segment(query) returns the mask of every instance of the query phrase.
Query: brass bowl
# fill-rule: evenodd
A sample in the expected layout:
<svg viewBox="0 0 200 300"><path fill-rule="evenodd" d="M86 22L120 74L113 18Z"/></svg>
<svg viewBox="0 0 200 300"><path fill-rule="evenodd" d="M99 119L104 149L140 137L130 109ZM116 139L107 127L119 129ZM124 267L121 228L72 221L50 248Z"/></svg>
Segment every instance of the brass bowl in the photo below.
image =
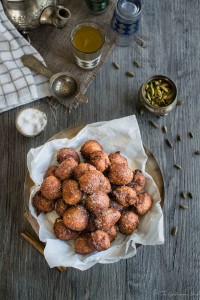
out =
<svg viewBox="0 0 200 300"><path fill-rule="evenodd" d="M155 75L150 77L142 84L142 85L139 90L138 95L138 100L141 106L142 106L151 113L155 115L161 116L165 116L166 115L176 106L177 102L177 88L174 82L168 77L161 75ZM152 81L154 80L163 80L168 83L171 87L173 92L174 92L174 96L171 103L169 105L160 107L154 106L150 104L147 100L145 96L145 89L146 85Z"/></svg>

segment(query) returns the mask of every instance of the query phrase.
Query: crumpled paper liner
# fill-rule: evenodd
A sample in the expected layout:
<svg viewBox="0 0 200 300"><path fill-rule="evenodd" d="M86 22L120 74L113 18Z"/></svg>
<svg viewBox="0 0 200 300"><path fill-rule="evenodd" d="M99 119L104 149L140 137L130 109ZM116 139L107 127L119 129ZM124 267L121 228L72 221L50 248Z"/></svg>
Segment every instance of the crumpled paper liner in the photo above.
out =
<svg viewBox="0 0 200 300"><path fill-rule="evenodd" d="M60 139L51 141L35 149L31 149L27 156L28 169L31 177L35 184L31 192L30 201L30 209L31 213L37 220L40 226L39 235L40 240L46 243L44 254L47 261L50 267L60 266L73 267L81 270L85 270L91 267L97 263L112 263L134 256L136 253L136 244L149 245L156 245L164 243L163 224L163 214L159 202L161 201L159 191L151 176L145 172L145 166L147 159L143 146L137 121L135 115L123 118L109 121L90 124L85 127L71 140L65 139ZM142 170L146 177L146 183L145 190L153 197L153 206L145 216L141 217L139 225L132 235L126 236L119 233L116 239L106 251L98 252L88 255L77 255L74 250L73 241L65 242L56 238L53 231L53 223L58 216L55 211L47 214L41 214L37 216L31 202L33 196L40 187L45 172L50 165L55 165L56 161L56 155L58 150L63 147L68 147L75 148L78 152L85 141L90 139L94 139L100 142L105 151L109 153L119 151L128 159L129 167L134 170L138 168Z"/></svg>

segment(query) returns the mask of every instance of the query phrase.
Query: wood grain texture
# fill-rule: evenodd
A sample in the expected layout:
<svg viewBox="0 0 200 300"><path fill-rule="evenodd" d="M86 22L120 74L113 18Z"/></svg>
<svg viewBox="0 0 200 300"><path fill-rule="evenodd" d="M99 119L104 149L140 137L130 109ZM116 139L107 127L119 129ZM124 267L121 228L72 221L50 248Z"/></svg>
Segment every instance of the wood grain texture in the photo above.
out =
<svg viewBox="0 0 200 300"><path fill-rule="evenodd" d="M15 117L21 108L14 109L0 115L0 154L1 158L0 179L1 184L0 193L1 204L0 215L0 299L16 300L33 299L68 299L72 300L87 299L97 300L136 299L200 299L200 217L200 204L199 200L200 188L199 181L200 157L192 155L195 150L200 150L200 113L199 102L200 38L199 34L200 30L199 14L200 10L200 1L172 0L150 0L145 2L141 20L140 35L145 41L144 49L136 44L128 48L122 48L116 47L95 78L87 92L89 103L81 105L68 116L60 105L55 112L57 123L49 106L44 100L27 105L24 107L38 107L47 114L48 122L47 128L43 134L33 139L20 136L15 127ZM30 148L41 145L52 136L62 129L80 124L113 119L132 114L136 114L140 128L143 141L153 153L159 162L164 174L166 189L166 197L164 209L165 239L165 244L161 246L152 246L140 247L136 256L130 259L107 265L97 265L87 271L83 272L70 268L65 273L61 273L54 269L50 269L42 256L21 238L20 233L25 230L34 234L30 226L23 218L24 208L23 186L26 169L26 155ZM185 104L177 108L167 116L159 119L147 113L142 117L138 114L137 105L137 91L146 78L154 74L164 74L174 79L178 88L178 97L184 100ZM168 133L164 134L161 130L152 128L149 124L150 119L168 127ZM179 195L181 191L194 192L194 199L188 199L182 200ZM165 143L165 138L172 140L174 144L174 149L168 148ZM171 229L174 225L178 225L178 232L175 237L170 234ZM129 78L124 74L128 69L136 74L136 78ZM142 68L138 69L131 64L134 59L142 63ZM120 65L120 70L115 70L112 66L113 60ZM180 203L190 206L187 210L179 210ZM179 171L173 167L175 163L182 165L183 169ZM176 141L176 134L181 134L182 142ZM195 134L192 140L188 135L189 130Z"/></svg>

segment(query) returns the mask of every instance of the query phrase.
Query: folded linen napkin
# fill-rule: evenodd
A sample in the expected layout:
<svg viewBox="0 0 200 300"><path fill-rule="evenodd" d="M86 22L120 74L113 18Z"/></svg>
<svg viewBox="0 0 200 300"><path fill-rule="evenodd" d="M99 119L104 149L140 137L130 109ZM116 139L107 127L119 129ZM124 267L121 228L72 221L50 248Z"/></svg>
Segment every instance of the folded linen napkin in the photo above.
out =
<svg viewBox="0 0 200 300"><path fill-rule="evenodd" d="M49 89L48 80L44 77L33 72L28 68L24 67L20 59L23 54L32 54L34 55L43 62L44 62L40 55L17 30L13 25L8 19L4 12L1 2L0 3L0 113L21 105L25 104L49 95L51 94Z"/></svg>

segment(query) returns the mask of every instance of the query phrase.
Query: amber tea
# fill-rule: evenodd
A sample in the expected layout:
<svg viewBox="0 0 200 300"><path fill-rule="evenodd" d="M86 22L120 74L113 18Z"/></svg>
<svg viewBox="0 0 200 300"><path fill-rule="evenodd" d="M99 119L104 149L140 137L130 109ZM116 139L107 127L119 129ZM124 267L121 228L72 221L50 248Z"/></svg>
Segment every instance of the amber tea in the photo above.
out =
<svg viewBox="0 0 200 300"><path fill-rule="evenodd" d="M73 53L75 57L77 65L82 68L85 69L91 69L95 67L99 64L102 52L103 47L105 42L105 36L99 25L93 22L85 22L75 26L71 33L71 40Z"/></svg>
<svg viewBox="0 0 200 300"><path fill-rule="evenodd" d="M82 52L86 53L90 53L95 52L101 48L103 46L104 42L104 37L99 29L89 26L81 26L80 28L75 31L73 39L73 44L75 48Z"/></svg>

